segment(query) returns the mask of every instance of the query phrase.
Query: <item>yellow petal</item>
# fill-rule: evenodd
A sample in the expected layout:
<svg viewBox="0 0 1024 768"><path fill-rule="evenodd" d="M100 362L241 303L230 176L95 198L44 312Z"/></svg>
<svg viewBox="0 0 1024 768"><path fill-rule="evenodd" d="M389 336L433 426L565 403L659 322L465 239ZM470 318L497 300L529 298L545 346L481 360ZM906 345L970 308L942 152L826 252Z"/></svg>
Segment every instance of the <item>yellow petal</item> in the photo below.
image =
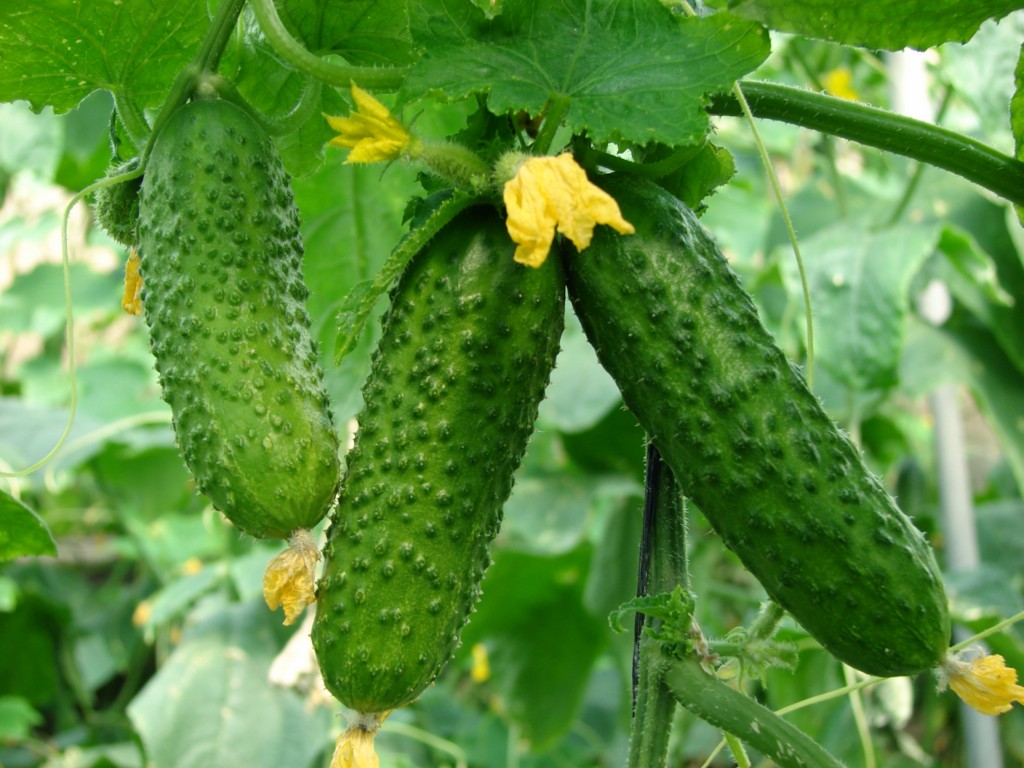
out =
<svg viewBox="0 0 1024 768"><path fill-rule="evenodd" d="M137 249L131 248L125 269L124 289L122 299L122 308L127 314L142 315L142 305L140 295L142 287L142 279L139 271L140 261Z"/></svg>
<svg viewBox="0 0 1024 768"><path fill-rule="evenodd" d="M292 537L286 550L272 559L265 570L263 588L266 605L272 610L283 607L285 616L284 625L292 625L308 605L315 600L315 568L320 556L316 543L307 531L299 530Z"/></svg>
<svg viewBox="0 0 1024 768"><path fill-rule="evenodd" d="M379 768L379 759L374 747L374 737L382 722L390 712L377 714L360 715L358 721L349 726L337 739L334 753L329 768Z"/></svg>
<svg viewBox="0 0 1024 768"><path fill-rule="evenodd" d="M576 163L571 154L566 153L555 157L533 157L523 162L515 176L505 184L503 195L508 215L506 224L510 237L518 245L513 259L529 266L538 267L546 260L556 230L570 239L580 251L589 246L595 225L608 224L621 234L632 234L635 228L623 218L615 199L590 182L584 170Z"/></svg>
<svg viewBox="0 0 1024 768"><path fill-rule="evenodd" d="M391 115L388 109L371 95L354 84L350 89L357 110L346 117L324 115L331 128L339 134L329 141L330 145L352 150L345 163L368 163L395 159L400 156L410 141L410 136L401 123Z"/></svg>
<svg viewBox="0 0 1024 768"><path fill-rule="evenodd" d="M943 670L947 677L949 685L959 697L973 708L986 715L998 715L1009 711L1015 701L1024 705L1024 688L1017 684L1017 671L1006 666L1002 655L981 655L968 659L964 655L948 657L943 665Z"/></svg>

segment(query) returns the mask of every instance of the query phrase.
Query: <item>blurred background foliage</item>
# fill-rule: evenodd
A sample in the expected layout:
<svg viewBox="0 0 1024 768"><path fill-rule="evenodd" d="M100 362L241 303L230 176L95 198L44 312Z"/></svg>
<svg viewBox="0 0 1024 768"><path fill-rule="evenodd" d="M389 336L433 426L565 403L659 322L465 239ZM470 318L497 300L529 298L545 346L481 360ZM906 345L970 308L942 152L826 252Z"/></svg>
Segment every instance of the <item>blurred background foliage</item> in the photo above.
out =
<svg viewBox="0 0 1024 768"><path fill-rule="evenodd" d="M278 547L244 539L197 494L174 445L168 410L160 398L143 321L119 309L125 253L97 228L84 205L71 216L72 272L80 395L79 414L66 447L46 469L0 486L41 516L57 540L57 557L22 558L0 566L0 766L15 767L325 766L343 719L321 690L302 629L286 628L261 604L261 572ZM1010 207L952 176L925 168L907 205L902 205L914 164L789 126L761 123L807 258L818 339L815 388L943 557L931 419L925 398L941 381L956 384L964 416L982 564L947 577L956 621L976 631L1022 609L1024 549L1024 237ZM414 705L392 715L377 741L383 765L399 768L549 768L623 765L628 731L631 637L612 633L605 617L635 590L645 439L570 315L561 354L525 464L519 471L480 605L448 670ZM49 451L65 425L68 396L58 218L71 195L102 175L109 159L110 98L97 92L60 118L17 103L0 107L0 468L24 467ZM303 215L309 302L340 430L351 429L377 328L369 326L356 352L333 366L334 311L353 284L372 275L402 235L405 203L418 189L415 168L346 167L334 151L293 185ZM767 325L793 360L804 361L803 305L785 231L745 123L721 118L712 139L734 156L737 176L709 200L704 219L759 302ZM969 45L941 47L929 60L931 98L946 105L942 123L1013 153L1006 111L1023 23L1018 16L985 27ZM923 677L888 681L865 695L878 763L891 768L964 765L957 704ZM771 60L757 75L888 105L891 85L885 60L870 53L778 35ZM692 509L690 565L701 627L715 637L751 619L764 596L759 587ZM843 670L791 622L782 632L801 649L797 668L770 670L753 693L776 708L845 684ZM846 699L795 712L791 719L851 766L865 764ZM721 735L682 712L674 730L671 766L700 766ZM915 310L917 296L936 278L950 286L950 319L936 328ZM998 721L1008 763L1024 764L1024 715L1019 708ZM1024 634L1015 629L991 641L1012 666L1024 671ZM459 118L426 111L416 122L422 134L443 135L460 129Z"/></svg>

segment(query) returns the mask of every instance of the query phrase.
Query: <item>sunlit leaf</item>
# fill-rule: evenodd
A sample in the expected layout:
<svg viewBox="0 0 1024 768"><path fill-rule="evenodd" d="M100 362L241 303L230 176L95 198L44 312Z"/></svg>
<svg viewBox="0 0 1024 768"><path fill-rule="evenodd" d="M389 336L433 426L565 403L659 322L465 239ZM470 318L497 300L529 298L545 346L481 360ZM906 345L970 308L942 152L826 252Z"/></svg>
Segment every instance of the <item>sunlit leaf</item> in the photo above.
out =
<svg viewBox="0 0 1024 768"><path fill-rule="evenodd" d="M76 0L40 0L27 3L0 3L0 101L28 100L36 110L50 104L59 114L74 107L93 90L102 89L130 94L142 108L158 105L178 72L191 60L209 23L206 0L121 0L117 2L80 2Z"/></svg>
<svg viewBox="0 0 1024 768"><path fill-rule="evenodd" d="M531 115L539 115L549 99L568 103L566 122L576 133L587 133L598 142L624 140L645 143L656 140L674 146L698 141L707 131L707 117L702 108L709 94L729 87L738 78L756 68L770 52L764 28L724 13L708 18L678 18L660 4L646 0L626 0L614 3L553 3L542 0L505 1L502 14L490 22L466 0L431 0L415 4L412 26L414 39L428 50L423 59L415 65L401 92L408 100L435 92L457 100L473 93L488 93L489 107L496 113L524 110Z"/></svg>

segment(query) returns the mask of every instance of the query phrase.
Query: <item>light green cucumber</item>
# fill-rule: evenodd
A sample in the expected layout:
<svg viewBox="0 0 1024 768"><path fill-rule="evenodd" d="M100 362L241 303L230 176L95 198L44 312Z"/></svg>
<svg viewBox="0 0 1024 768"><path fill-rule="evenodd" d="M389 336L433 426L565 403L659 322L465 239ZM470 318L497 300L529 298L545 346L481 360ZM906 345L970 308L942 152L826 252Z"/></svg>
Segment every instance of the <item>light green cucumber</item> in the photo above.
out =
<svg viewBox="0 0 1024 768"><path fill-rule="evenodd" d="M478 599L481 579L489 562L488 545L499 530L503 507L530 436L555 359L564 318L564 278L557 258L534 270L513 262L514 246L494 208L479 205L460 214L414 258L396 286L363 395L365 403L336 511L332 515L312 637L325 685L344 705L363 713L382 713L409 703L438 675L457 645L459 633Z"/></svg>

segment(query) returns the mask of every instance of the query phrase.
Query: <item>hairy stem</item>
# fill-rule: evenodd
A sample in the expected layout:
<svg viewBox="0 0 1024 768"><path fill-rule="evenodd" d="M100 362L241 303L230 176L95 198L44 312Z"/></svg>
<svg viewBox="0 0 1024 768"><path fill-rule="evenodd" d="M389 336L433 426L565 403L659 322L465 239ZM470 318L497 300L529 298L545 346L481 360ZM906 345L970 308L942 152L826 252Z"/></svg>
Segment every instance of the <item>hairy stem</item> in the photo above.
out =
<svg viewBox="0 0 1024 768"><path fill-rule="evenodd" d="M794 87L765 82L743 82L743 90L753 116L788 123L815 130L911 158L956 174L1018 205L1024 204L1024 163L959 133L878 108ZM742 116L742 108L734 95L715 96L709 109L712 114Z"/></svg>
<svg viewBox="0 0 1024 768"><path fill-rule="evenodd" d="M278 14L273 0L252 0L251 6L261 29L272 47L286 62L297 70L330 85L348 87L353 81L365 88L386 91L399 89L408 71L405 67L368 67L330 61L313 53L291 35Z"/></svg>
<svg viewBox="0 0 1024 768"><path fill-rule="evenodd" d="M679 703L702 719L739 739L758 750L784 768L841 768L841 763L805 733L755 701L704 670L696 657L669 660L664 679Z"/></svg>
<svg viewBox="0 0 1024 768"><path fill-rule="evenodd" d="M647 453L643 531L638 578L638 596L669 592L677 586L687 587L689 581L686 563L684 504L680 489L670 468L662 460L660 454L653 444L648 444ZM664 665L660 652L660 643L641 631L645 625L655 629L659 621L638 613L636 617L634 644L634 712L630 744L628 768L664 768L671 726L676 705L674 696L663 680Z"/></svg>

